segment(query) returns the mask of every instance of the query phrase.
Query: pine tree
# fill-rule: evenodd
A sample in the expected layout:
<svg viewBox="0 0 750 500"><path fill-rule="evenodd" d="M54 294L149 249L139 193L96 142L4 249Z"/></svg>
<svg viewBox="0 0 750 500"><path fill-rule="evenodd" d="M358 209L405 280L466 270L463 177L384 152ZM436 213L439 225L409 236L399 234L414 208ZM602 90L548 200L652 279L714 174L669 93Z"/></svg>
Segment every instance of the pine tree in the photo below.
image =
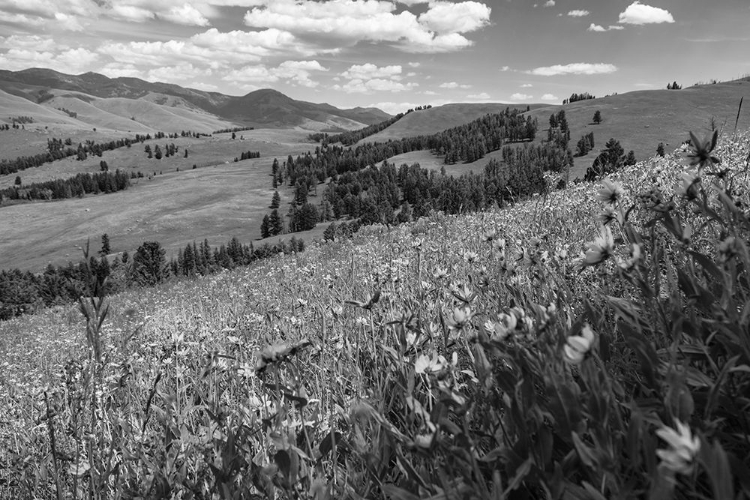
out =
<svg viewBox="0 0 750 500"><path fill-rule="evenodd" d="M662 142L660 142L657 147L657 153L660 157L664 157L665 156L665 152L664 143Z"/></svg>
<svg viewBox="0 0 750 500"><path fill-rule="evenodd" d="M261 225L261 236L262 238L266 238L270 236L270 218L268 214L266 214L263 219Z"/></svg>
<svg viewBox="0 0 750 500"><path fill-rule="evenodd" d="M283 233L283 222L276 209L274 209L271 213L269 217L269 234L273 236Z"/></svg>
<svg viewBox="0 0 750 500"><path fill-rule="evenodd" d="M159 242L144 242L137 250L133 257L132 276L132 280L141 285L152 286L156 284L161 283L169 277L169 268L165 257L166 253Z"/></svg>
<svg viewBox="0 0 750 500"><path fill-rule="evenodd" d="M111 252L110 241L109 237L107 233L104 233L101 238L102 242L102 247L100 253L100 255L105 256L110 254Z"/></svg>
<svg viewBox="0 0 750 500"><path fill-rule="evenodd" d="M280 204L280 196L277 190L276 192L275 190L272 200L270 208L274 209L279 208Z"/></svg>
<svg viewBox="0 0 750 500"><path fill-rule="evenodd" d="M600 124L602 120L601 113L598 109L594 114L593 118L593 122L596 124Z"/></svg>

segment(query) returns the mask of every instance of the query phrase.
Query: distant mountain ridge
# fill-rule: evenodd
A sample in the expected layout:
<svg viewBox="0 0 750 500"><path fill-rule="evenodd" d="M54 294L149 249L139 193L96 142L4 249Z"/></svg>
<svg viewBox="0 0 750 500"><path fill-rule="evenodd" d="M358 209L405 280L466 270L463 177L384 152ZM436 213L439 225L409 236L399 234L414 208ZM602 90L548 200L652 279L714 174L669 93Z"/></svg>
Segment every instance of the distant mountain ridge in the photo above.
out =
<svg viewBox="0 0 750 500"><path fill-rule="evenodd" d="M220 119L247 126L277 128L295 126L304 126L321 129L339 129L350 130L377 123L389 119L390 115L376 108L339 109L329 104L320 104L295 100L273 89L261 89L242 96L231 96L216 92L208 92L167 83L149 82L136 78L126 77L112 78L93 72L76 75L69 75L48 69L33 68L14 72L0 69L0 89L10 94L22 97L35 103L42 103L52 95L61 95L60 90L78 93L70 96L86 101L84 94L101 99L119 99L144 100L160 105L174 106L175 99L186 108L192 108L214 115Z"/></svg>

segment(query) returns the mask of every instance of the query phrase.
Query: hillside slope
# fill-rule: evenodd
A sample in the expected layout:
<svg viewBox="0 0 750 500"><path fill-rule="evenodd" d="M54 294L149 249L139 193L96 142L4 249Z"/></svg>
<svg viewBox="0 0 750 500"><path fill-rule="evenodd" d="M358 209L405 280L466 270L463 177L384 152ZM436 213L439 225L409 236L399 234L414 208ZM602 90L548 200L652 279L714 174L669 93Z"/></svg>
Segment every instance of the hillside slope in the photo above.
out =
<svg viewBox="0 0 750 500"><path fill-rule="evenodd" d="M233 96L181 87L177 85L157 82L149 82L135 78L111 78L95 73L87 73L79 75L69 75L46 69L33 68L16 72L0 70L0 89L35 102L42 100L53 90L71 91L103 99L124 99L136 101L146 101L165 107L180 107L215 115L222 120L235 122L248 126L281 128L310 124L314 130L329 127L353 129L380 122L391 116L375 108L340 109L330 105L295 100L275 90L263 89L241 96ZM163 131L170 132L179 131L180 127ZM143 123L156 129L158 124Z"/></svg>

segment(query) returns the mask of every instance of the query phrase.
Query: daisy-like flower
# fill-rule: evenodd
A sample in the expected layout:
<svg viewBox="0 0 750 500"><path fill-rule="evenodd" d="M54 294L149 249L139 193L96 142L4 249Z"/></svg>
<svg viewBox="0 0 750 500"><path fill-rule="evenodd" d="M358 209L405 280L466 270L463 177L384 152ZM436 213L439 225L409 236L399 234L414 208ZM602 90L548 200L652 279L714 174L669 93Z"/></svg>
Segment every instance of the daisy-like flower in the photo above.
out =
<svg viewBox="0 0 750 500"><path fill-rule="evenodd" d="M593 242L587 243L587 250L584 257L583 266L594 266L604 261L613 255L614 247L614 242L612 234L608 226L605 226L600 235Z"/></svg>
<svg viewBox="0 0 750 500"><path fill-rule="evenodd" d="M590 350L595 338L595 336L593 331L587 323L583 328L580 335L569 336L563 349L564 353L564 360L570 364L577 365L582 362L586 354Z"/></svg>
<svg viewBox="0 0 750 500"><path fill-rule="evenodd" d="M597 216L598 220L605 226L617 220L618 220L618 215L616 211L611 206L607 206L603 212Z"/></svg>
<svg viewBox="0 0 750 500"><path fill-rule="evenodd" d="M631 269L641 260L642 254L642 249L641 244L635 243L631 245L630 258L624 261L619 263L620 268L627 271Z"/></svg>
<svg viewBox="0 0 750 500"><path fill-rule="evenodd" d="M682 174L681 179L681 183L677 189L677 193L688 200L692 200L698 197L698 186L701 182L701 178L697 171L690 170Z"/></svg>
<svg viewBox="0 0 750 500"><path fill-rule="evenodd" d="M675 419L677 430L667 426L664 426L655 432L656 434L669 444L669 448L656 450L656 452L665 467L672 471L687 474L691 473L693 466L693 460L700 449L700 441L697 437L693 437L689 426Z"/></svg>
<svg viewBox="0 0 750 500"><path fill-rule="evenodd" d="M624 191L623 186L619 183L606 179L603 181L602 188L597 192L598 197L601 201L610 205L616 204L624 195Z"/></svg>
<svg viewBox="0 0 750 500"><path fill-rule="evenodd" d="M718 130L714 130L712 135L710 137L706 137L703 141L698 140L696 136L690 131L691 147L692 151L688 156L691 166L698 166L699 170L709 166L721 163L721 160L710 154L715 149L718 139Z"/></svg>
<svg viewBox="0 0 750 500"><path fill-rule="evenodd" d="M462 308L455 307L450 317L447 318L446 321L450 330L460 330L464 328L469 325L473 314L469 306L466 306Z"/></svg>

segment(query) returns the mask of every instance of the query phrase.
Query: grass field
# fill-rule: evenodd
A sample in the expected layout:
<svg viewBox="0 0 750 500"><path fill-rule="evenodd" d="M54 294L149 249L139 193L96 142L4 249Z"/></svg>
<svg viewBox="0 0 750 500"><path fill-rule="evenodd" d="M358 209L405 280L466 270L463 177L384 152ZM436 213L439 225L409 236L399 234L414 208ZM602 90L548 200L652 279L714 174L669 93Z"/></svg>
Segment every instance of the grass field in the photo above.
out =
<svg viewBox="0 0 750 500"><path fill-rule="evenodd" d="M49 263L63 264L70 260L77 261L81 255L78 249L89 238L97 246L104 231L110 235L113 252L132 251L144 241L159 241L171 254L189 242L207 239L213 245L223 244L234 235L246 243L260 237L260 222L269 209L273 190L270 176L272 160L277 156L282 163L289 154L303 154L315 146L304 141L308 132L269 129L240 132L233 141L230 134L219 134L211 138L146 141L153 145L173 142L180 146L180 153L171 158L147 159L142 145L124 148L79 162L71 158L19 173L25 183L68 177L80 172L97 172L102 159L107 161L110 169L156 173L155 177L136 179L128 190L113 194L88 196L81 199L27 203L1 207L3 238L0 242L0 269L15 268L40 270ZM261 151L261 158L234 163L243 151ZM282 200L281 212L283 216L291 193L287 187L280 190ZM16 176L2 176L0 182L1 187L10 186ZM187 146L190 156L185 160L182 152Z"/></svg>
<svg viewBox="0 0 750 500"><path fill-rule="evenodd" d="M733 132L741 97L750 98L750 79L686 88L678 91L664 90L641 91L577 102L563 106L533 105L528 115L538 119L539 127L535 144L539 144L546 139L550 115L564 109L571 131L570 149L574 151L576 143L585 133L594 132L596 147L586 155L575 159L575 168L571 170L570 179L583 178L587 169L610 138L618 140L626 152L633 149L637 160L645 160L655 155L659 142L664 142L666 151L673 151L688 138L690 129L702 136L709 131L713 117L716 126L728 133ZM378 134L365 138L361 142L383 141L414 135L431 134L465 123L489 113L496 113L505 109L505 104L470 105L456 103L410 114ZM440 169L443 165L442 159L425 152L416 152L394 157L396 164L417 161L424 167ZM468 171L480 172L489 160L489 156L471 164L458 164L446 167L447 173L458 174ZM742 131L750 125L750 107L747 101L742 108L737 128ZM599 109L604 120L599 124L592 124L593 115Z"/></svg>
<svg viewBox="0 0 750 500"><path fill-rule="evenodd" d="M714 155L721 158L725 179L688 170L684 160L672 155L623 169L603 183L583 183L498 210L464 216L433 215L399 227L367 226L351 240L309 246L305 253L275 257L252 267L110 296L101 331L94 326L101 316L90 307L88 324L74 307L62 307L0 323L0 497L56 498L69 496L199 498L367 498L749 498L750 437L746 416L750 383L750 332L748 155L750 136L724 137ZM86 332L102 342L102 363L97 360ZM192 173L210 184L212 168ZM251 174L237 164L236 182ZM730 199L724 182L734 186Z"/></svg>

